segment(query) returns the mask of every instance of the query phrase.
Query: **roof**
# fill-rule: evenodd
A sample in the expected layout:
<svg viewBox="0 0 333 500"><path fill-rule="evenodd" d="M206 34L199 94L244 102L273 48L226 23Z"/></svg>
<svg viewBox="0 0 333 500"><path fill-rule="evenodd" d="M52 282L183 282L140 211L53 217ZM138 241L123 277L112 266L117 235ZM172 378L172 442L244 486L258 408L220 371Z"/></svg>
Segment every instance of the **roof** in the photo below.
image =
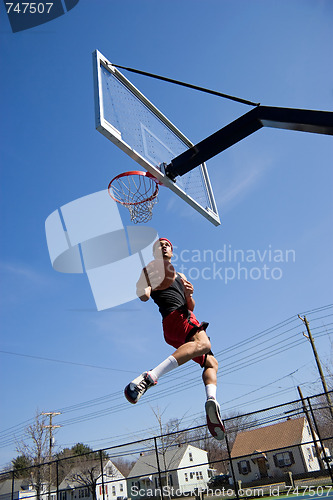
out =
<svg viewBox="0 0 333 500"><path fill-rule="evenodd" d="M173 447L166 450L165 454L158 453L160 469L162 471L176 469L179 467L180 463L186 452L190 448L199 449L189 445L184 446ZM151 475L158 472L156 453L152 451L152 453L142 455L135 464L127 477L140 477L146 475Z"/></svg>
<svg viewBox="0 0 333 500"><path fill-rule="evenodd" d="M275 424L259 428L241 432L237 434L231 453L231 457L245 456L254 454L254 453L266 451L273 449L278 449L300 444L302 440L302 434L305 423L305 417L300 417L302 418L291 419Z"/></svg>
<svg viewBox="0 0 333 500"><path fill-rule="evenodd" d="M29 486L31 486L31 481L28 480L30 479L15 479L14 482L14 492L28 490ZM12 479L8 479L0 482L0 495L11 493L12 489Z"/></svg>

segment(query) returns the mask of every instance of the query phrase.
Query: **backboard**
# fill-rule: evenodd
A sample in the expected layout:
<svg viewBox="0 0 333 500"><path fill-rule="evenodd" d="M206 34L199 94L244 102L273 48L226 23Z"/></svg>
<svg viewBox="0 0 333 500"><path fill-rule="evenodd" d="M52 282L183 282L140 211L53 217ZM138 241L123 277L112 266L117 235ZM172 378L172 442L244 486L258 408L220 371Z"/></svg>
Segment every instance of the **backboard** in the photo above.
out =
<svg viewBox="0 0 333 500"><path fill-rule="evenodd" d="M94 69L96 129L100 132L165 185L216 226L220 225L220 221L206 165L203 163L180 177L175 182L165 175L164 168L175 158L194 145L114 66L97 50L93 53ZM114 175L121 172L113 172Z"/></svg>

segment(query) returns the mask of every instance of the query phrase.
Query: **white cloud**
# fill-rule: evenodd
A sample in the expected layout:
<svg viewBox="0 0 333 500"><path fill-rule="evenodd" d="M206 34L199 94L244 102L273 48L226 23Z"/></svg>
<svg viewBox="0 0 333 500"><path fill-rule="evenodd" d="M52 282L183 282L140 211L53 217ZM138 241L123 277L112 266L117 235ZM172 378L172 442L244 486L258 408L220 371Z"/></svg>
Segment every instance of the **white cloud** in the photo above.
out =
<svg viewBox="0 0 333 500"><path fill-rule="evenodd" d="M20 264L15 263L1 262L0 267L1 272L6 273L13 276L24 278L32 282L37 283L41 283L46 282L45 276L29 266L19 263Z"/></svg>
<svg viewBox="0 0 333 500"><path fill-rule="evenodd" d="M224 214L241 202L262 182L263 178L267 174L273 163L272 156L251 155L251 159L244 157L242 153L234 153L232 156L232 161L228 168L228 173L226 173L226 168L220 170L219 176L214 178L213 188L217 203L220 209Z"/></svg>

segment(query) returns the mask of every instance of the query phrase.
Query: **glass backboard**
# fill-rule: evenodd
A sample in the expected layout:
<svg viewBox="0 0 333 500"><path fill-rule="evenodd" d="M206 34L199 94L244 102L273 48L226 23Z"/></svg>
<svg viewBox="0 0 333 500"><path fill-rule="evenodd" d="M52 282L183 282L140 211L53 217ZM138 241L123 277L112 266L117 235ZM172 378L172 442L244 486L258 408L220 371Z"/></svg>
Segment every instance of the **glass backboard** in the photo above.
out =
<svg viewBox="0 0 333 500"><path fill-rule="evenodd" d="M93 54L94 66L95 101L96 128L99 131L155 177L216 226L220 224L219 217L207 169L204 163L173 181L164 174L164 168L170 161L194 145L113 65L97 50Z"/></svg>

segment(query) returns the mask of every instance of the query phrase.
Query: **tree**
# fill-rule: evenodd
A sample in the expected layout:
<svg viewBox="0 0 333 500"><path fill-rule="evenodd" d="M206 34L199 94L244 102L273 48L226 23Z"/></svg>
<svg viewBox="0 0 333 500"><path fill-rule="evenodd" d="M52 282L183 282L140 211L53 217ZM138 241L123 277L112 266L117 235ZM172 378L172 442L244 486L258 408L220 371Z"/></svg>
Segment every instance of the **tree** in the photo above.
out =
<svg viewBox="0 0 333 500"><path fill-rule="evenodd" d="M180 431L180 427L182 419L178 419L174 418L169 420L168 422L164 424L162 419L165 409L162 413L158 407L152 410L158 422L159 431L158 442L158 454L161 458L160 469L165 472L160 487L165 487L164 496L170 496L170 484L168 471L173 460L177 453L179 446L187 444L187 431ZM174 449L174 453L168 453L168 451ZM169 495L165 493L169 491ZM156 473L158 469L156 466Z"/></svg>
<svg viewBox="0 0 333 500"><path fill-rule="evenodd" d="M43 487L43 484L46 480L46 469L43 464L48 461L49 449L49 445L48 434L46 428L46 417L42 415L37 410L35 417L34 422L26 428L26 433L28 440L19 442L16 449L30 466L35 466L30 469L24 469L22 466L19 473L24 474L26 472L36 490L38 500L40 499ZM20 459L21 465L24 460Z"/></svg>
<svg viewBox="0 0 333 500"><path fill-rule="evenodd" d="M103 454L96 452L91 453L78 456L76 460L76 465L69 473L66 477L66 482L70 485L76 487L77 485L82 486L87 488L91 495L93 500L97 500L97 485L101 483L101 480L105 473L109 482L111 478L119 478L119 471L109 459L101 458ZM107 466L107 472L104 471L106 464Z"/></svg>
<svg viewBox="0 0 333 500"><path fill-rule="evenodd" d="M15 478L23 478L27 477L28 474L29 476L29 470L28 470L33 464L32 460L23 454L16 457L16 458L12 460L12 466L15 473Z"/></svg>
<svg viewBox="0 0 333 500"><path fill-rule="evenodd" d="M69 475L68 479L82 486L87 487L92 496L93 500L97 500L97 496L96 492L97 484L102 475L101 465L99 461L93 458L91 459L81 457L77 466Z"/></svg>
<svg viewBox="0 0 333 500"><path fill-rule="evenodd" d="M73 468L78 466L85 462L94 461L100 463L100 452L93 451L89 446L82 443L77 443L72 447L63 449L61 452L57 453L55 458L58 460L59 467L58 468L58 478L60 482L68 475ZM102 459L104 460L108 458L108 455L104 452L102 452Z"/></svg>
<svg viewBox="0 0 333 500"><path fill-rule="evenodd" d="M121 457L119 457L115 459L112 458L112 462L123 475L125 477L127 477L136 462L136 460L128 461Z"/></svg>

